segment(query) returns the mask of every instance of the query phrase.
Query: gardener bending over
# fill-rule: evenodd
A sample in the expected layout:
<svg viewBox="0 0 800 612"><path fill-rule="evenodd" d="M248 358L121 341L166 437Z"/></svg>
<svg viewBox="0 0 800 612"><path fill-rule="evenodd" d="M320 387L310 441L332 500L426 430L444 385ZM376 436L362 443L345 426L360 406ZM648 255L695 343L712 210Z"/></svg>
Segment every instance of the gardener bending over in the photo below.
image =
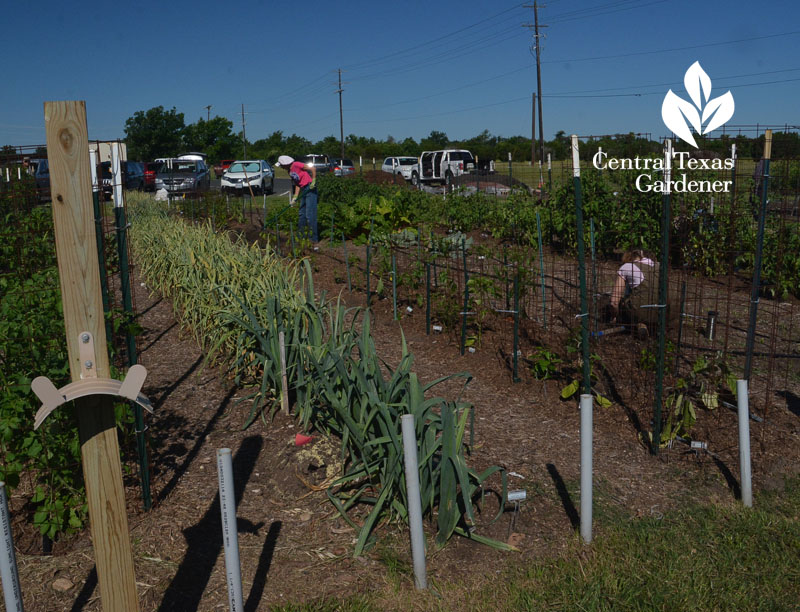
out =
<svg viewBox="0 0 800 612"><path fill-rule="evenodd" d="M318 192L315 185L316 175L316 168L311 164L304 164L287 155L281 155L276 165L286 169L292 182L293 192L290 202L292 206L299 200L298 219L298 235L305 236L310 228L312 243L316 244L319 240L317 222Z"/></svg>

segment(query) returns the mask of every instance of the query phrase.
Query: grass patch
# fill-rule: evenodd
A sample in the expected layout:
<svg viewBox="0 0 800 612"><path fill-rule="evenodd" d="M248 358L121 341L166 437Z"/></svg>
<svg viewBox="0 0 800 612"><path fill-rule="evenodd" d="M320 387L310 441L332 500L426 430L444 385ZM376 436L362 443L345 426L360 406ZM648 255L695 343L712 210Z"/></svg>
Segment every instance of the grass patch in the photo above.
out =
<svg viewBox="0 0 800 612"><path fill-rule="evenodd" d="M568 553L558 559L540 560L509 571L474 591L457 582L441 586L441 596L414 593L411 576L406 592L359 594L344 600L319 602L280 610L377 610L402 609L449 610L590 610L594 611L707 610L768 611L797 610L800 599L800 479L789 482L784 491L758 494L753 510L738 506L692 506L658 520L652 518L628 520L623 513L606 513L590 548L583 545L576 538Z"/></svg>

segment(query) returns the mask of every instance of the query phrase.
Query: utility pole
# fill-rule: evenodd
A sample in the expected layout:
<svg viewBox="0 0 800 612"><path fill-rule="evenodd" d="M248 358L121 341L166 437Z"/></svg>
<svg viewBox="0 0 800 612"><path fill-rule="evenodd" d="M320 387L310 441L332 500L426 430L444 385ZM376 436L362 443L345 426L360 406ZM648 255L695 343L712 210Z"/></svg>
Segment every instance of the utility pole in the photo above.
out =
<svg viewBox="0 0 800 612"><path fill-rule="evenodd" d="M343 127L343 119L342 96L342 91L343 93L341 75L342 70L338 68L338 88L337 92L339 96L339 103L340 125L340 137L341 153L341 157L344 158L344 150Z"/></svg>
<svg viewBox="0 0 800 612"><path fill-rule="evenodd" d="M207 122L210 121L210 110L212 107L212 105L208 105L205 107L207 110Z"/></svg>
<svg viewBox="0 0 800 612"><path fill-rule="evenodd" d="M246 151L246 140L245 123L245 119L244 104L242 104L242 129L243 151L243 158L245 159L247 158Z"/></svg>
<svg viewBox="0 0 800 612"><path fill-rule="evenodd" d="M537 83L538 99L539 125L540 153L540 159L544 159L543 121L542 108L541 68L540 62L541 48L541 38L544 36L539 34L539 27L548 27L545 25L540 25L538 21L538 2L535 0L533 5L522 5L526 8L534 8L534 45L536 56ZM524 26L530 28L532 24L524 24Z"/></svg>
<svg viewBox="0 0 800 612"><path fill-rule="evenodd" d="M536 105L536 92L532 92L532 121L531 128L532 132L531 141L531 167L533 168L535 164L536 155L535 154L536 132L535 128L536 112L535 103Z"/></svg>

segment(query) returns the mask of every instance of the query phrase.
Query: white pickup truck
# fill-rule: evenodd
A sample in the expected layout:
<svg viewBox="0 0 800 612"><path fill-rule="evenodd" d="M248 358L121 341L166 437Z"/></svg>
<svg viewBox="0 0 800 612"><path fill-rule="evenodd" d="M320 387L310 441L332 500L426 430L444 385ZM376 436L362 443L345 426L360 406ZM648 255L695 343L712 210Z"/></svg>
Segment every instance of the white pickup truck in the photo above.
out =
<svg viewBox="0 0 800 612"><path fill-rule="evenodd" d="M420 155L418 166L411 169L411 183L416 186L425 182L435 182L442 183L449 187L452 183L453 178L471 172L476 169L475 159L469 150L446 149L435 151L425 151Z"/></svg>

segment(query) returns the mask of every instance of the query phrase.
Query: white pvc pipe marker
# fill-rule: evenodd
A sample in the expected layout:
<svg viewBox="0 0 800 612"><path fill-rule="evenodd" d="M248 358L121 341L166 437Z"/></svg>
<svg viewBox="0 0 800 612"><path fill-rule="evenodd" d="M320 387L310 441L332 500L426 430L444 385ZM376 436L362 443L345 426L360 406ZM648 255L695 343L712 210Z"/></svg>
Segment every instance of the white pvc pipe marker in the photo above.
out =
<svg viewBox="0 0 800 612"><path fill-rule="evenodd" d="M5 483L0 480L0 581L2 585L6 612L23 612L22 596L17 568L5 487Z"/></svg>
<svg viewBox="0 0 800 612"><path fill-rule="evenodd" d="M737 380L737 398L739 429L739 447L740 469L741 498L743 503L747 507L752 507L752 493L751 470L749 419L748 380Z"/></svg>
<svg viewBox="0 0 800 612"><path fill-rule="evenodd" d="M421 501L419 484L418 455L414 416L410 414L404 414L401 418L401 423L404 453L405 472L408 503L409 524L411 536L412 557L416 589L422 590L427 588L427 584L424 534L422 520Z"/></svg>
<svg viewBox="0 0 800 612"><path fill-rule="evenodd" d="M587 545L592 539L592 469L593 407L593 395L583 393L580 397L580 412L581 418L580 435L581 439L580 462L580 489L581 493L580 504L580 529L581 537Z"/></svg>
<svg viewBox="0 0 800 612"><path fill-rule="evenodd" d="M221 516L227 581L228 587L230 612L239 612L243 610L243 602L237 526L235 495L231 451L228 447L217 450L217 459Z"/></svg>

